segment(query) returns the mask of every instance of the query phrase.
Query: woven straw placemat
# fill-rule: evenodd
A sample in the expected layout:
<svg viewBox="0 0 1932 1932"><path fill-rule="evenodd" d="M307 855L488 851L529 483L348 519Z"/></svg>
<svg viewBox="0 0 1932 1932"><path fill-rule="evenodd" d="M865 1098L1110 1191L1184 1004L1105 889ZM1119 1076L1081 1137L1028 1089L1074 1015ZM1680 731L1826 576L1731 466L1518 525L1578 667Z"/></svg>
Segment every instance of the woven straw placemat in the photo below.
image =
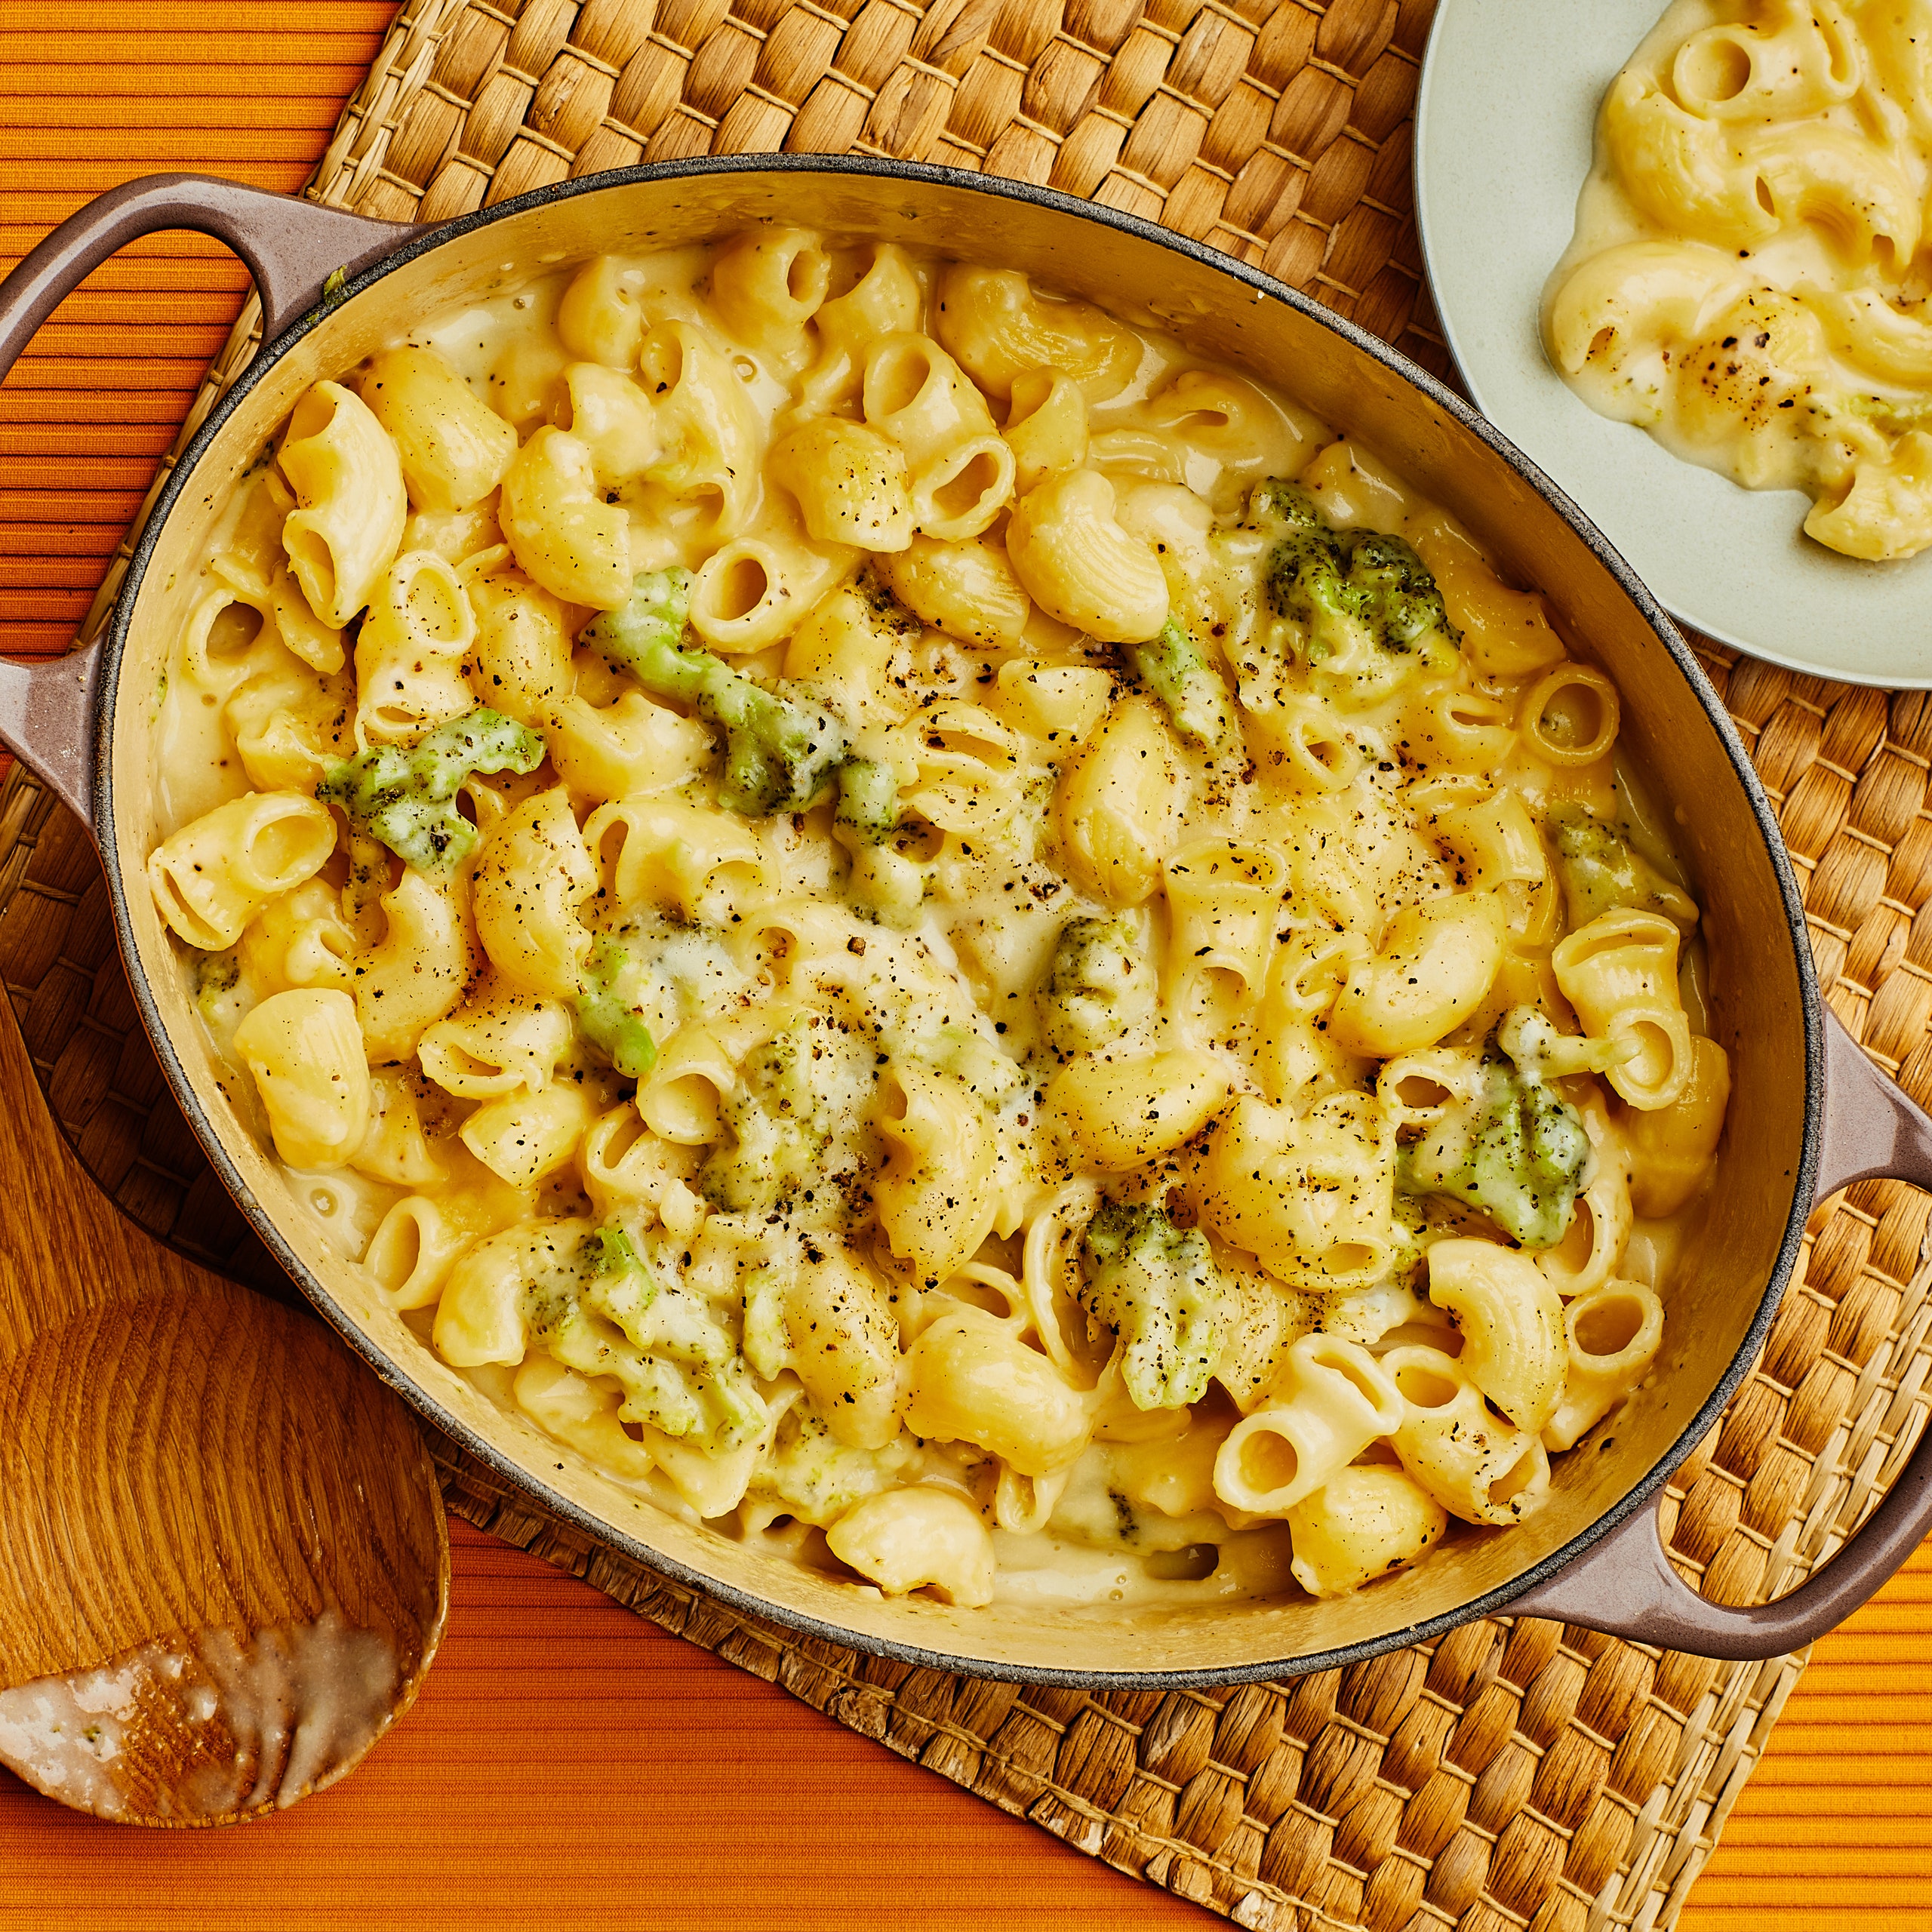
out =
<svg viewBox="0 0 1932 1932"><path fill-rule="evenodd" d="M1160 220L1265 267L1444 371L1413 234L1408 118L1432 0L417 0L404 8L315 175L317 198L389 219L441 219L572 174L703 152L853 149L1023 176ZM1668 1932L1804 1663L1725 1666L1536 1620L1495 1618L1350 1669L1222 1692L1103 1694L995 1684L876 1661L718 1608L587 1544L481 1468L446 1450L441 1460L453 1509L581 1574L646 1615L1097 1857L1256 1928L1371 1927L1371 1932ZM1924 1427L1932 1295L1921 1262L1932 1200L1897 1183L1857 1186L1814 1216L1804 1260L1757 1371L1666 1493L1663 1523L1679 1566L1719 1601L1758 1601L1798 1583L1874 1506ZM1813 943L1829 998L1881 1065L1932 1102L1932 928L1915 920L1932 890L1932 697L1832 686L1700 645L1770 790L1805 889ZM208 1170L154 1066L115 952L99 865L78 824L17 768L0 798L0 969L56 1115L87 1167L132 1217L176 1247L278 1293L288 1288ZM183 440L252 351L257 315L249 304L196 404ZM97 631L121 576L125 548L83 633Z"/></svg>

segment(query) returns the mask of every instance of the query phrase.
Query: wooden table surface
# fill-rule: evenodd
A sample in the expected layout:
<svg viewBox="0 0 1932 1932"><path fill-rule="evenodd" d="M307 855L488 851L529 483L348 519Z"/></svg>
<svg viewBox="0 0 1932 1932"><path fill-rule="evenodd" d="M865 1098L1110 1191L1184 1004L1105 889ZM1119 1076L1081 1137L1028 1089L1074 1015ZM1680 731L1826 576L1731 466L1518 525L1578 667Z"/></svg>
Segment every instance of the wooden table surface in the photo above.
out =
<svg viewBox="0 0 1932 1932"><path fill-rule="evenodd" d="M663 1635L577 1583L458 1523L450 1633L418 1706L349 1781L270 1823L227 1832L143 1835L75 1818L0 1773L0 1926L116 1928L655 1924L669 1932L766 1921L785 1927L1207 1927L1208 1917L1097 1866L722 1663ZM5 0L0 5L0 267L91 195L146 171L199 168L282 190L300 187L390 20L389 0ZM1684 1932L1921 1932L1932 1927L1932 1557L1924 1550L1877 1601L1820 1645L1681 1922ZM246 289L245 272L212 242L165 235L127 251L63 306L0 391L0 654L41 654L63 647ZM25 1060L6 1027L0 1069L10 1097L27 1085ZM4 1217L52 1183L45 1175L5 1177Z"/></svg>

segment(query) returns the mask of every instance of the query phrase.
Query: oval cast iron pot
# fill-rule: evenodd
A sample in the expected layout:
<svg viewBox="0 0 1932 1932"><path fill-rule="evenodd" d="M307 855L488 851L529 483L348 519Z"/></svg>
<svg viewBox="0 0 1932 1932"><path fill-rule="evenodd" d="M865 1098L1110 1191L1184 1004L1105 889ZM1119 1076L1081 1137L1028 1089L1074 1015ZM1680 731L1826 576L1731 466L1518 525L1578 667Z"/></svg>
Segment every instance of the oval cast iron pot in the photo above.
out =
<svg viewBox="0 0 1932 1932"><path fill-rule="evenodd" d="M1921 1446L1877 1510L1820 1574L1782 1600L1750 1609L1710 1604L1682 1583L1663 1552L1652 1499L1715 1423L1766 1338L1814 1202L1857 1178L1890 1175L1932 1186L1932 1121L1874 1069L1822 1004L1796 890L1764 794L1717 697L1669 620L1577 509L1481 417L1392 348L1251 268L1139 220L1040 189L906 163L786 155L710 159L619 171L540 191L428 231L394 226L205 177L152 177L105 195L60 226L0 286L0 376L62 297L128 240L174 226L217 235L248 262L263 304L265 346L211 414L160 493L102 644L51 664L0 666L0 734L91 826L102 850L123 957L162 1067L202 1144L251 1222L315 1304L383 1377L455 1441L563 1517L661 1574L798 1632L944 1670L1100 1687L1179 1687L1285 1675L1357 1660L1506 1608L1721 1658L1764 1658L1804 1646L1866 1600L1932 1527L1932 1446ZM1716 1033L1732 1057L1735 1090L1705 1235L1680 1265L1658 1370L1603 1429L1564 1459L1549 1506L1523 1527L1460 1537L1426 1564L1337 1602L1232 1603L1177 1611L1007 1604L975 1611L878 1595L760 1556L606 1478L447 1367L297 1208L288 1182L236 1121L143 879L155 826L153 716L169 644L200 587L195 567L216 507L306 387L347 369L422 318L590 256L703 241L763 220L802 223L838 237L877 237L999 264L1178 332L1198 352L1251 368L1370 447L1462 520L1519 580L1534 584L1622 688L1626 734L1677 803L1676 835L1704 897Z"/></svg>

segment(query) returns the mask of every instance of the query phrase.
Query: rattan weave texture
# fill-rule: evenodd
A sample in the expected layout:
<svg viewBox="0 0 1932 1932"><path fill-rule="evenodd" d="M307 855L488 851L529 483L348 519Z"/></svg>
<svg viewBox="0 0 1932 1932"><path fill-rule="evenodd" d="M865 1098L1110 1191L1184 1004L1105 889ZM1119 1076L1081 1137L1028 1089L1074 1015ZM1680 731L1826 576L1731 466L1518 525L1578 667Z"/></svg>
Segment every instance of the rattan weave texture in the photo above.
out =
<svg viewBox="0 0 1932 1932"><path fill-rule="evenodd" d="M343 118L311 192L386 219L441 219L573 174L706 151L857 149L1023 176L1160 220L1269 269L1441 371L1446 361L1417 261L1409 183L1409 117L1431 0L411 0ZM445 1452L446 1492L463 1515L582 1574L647 1615L1097 1857L1253 1927L1404 1932L1667 1932L1803 1665L1722 1666L1533 1620L1494 1619L1349 1670L1224 1692L1103 1694L992 1684L896 1666L792 1637L643 1574L534 1510L485 1469ZM1932 1298L1922 1261L1932 1200L1895 1183L1865 1183L1823 1208L1759 1367L1666 1495L1665 1525L1684 1571L1721 1601L1749 1601L1789 1589L1870 1510L1924 1427ZM1829 685L1709 648L1705 661L1751 746L1806 887L1813 941L1828 998L1882 1065L1932 1103L1932 698ZM286 1285L218 1187L165 1091L117 962L98 865L78 823L18 769L0 800L0 970L58 1118L91 1171L133 1217L178 1247L263 1284ZM189 435L253 349L251 303L197 402Z"/></svg>

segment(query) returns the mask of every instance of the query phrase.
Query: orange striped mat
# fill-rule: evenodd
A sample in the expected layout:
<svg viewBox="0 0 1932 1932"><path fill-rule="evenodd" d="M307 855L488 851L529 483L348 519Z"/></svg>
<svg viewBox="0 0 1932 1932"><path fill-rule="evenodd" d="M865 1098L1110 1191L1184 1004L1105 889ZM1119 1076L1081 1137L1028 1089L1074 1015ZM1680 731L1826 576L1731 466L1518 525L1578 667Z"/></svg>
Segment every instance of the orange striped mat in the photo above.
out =
<svg viewBox="0 0 1932 1932"><path fill-rule="evenodd" d="M458 1524L451 1633L417 1709L349 1782L270 1824L227 1833L140 1835L74 1819L0 1774L0 1925L117 1929L657 1924L675 1929L768 1922L786 1927L1132 1927L1208 1924L1193 1908L1125 1880L608 1603L586 1587ZM0 0L0 256L10 262L88 196L144 171L200 168L285 190L300 187L390 20L383 0ZM1932 1558L1924 1551L1875 1603L1820 1647L1681 1922L1684 1932L1921 1932L1932 1927ZM0 391L0 654L41 654L63 645L242 297L245 272L212 242L164 235L106 265L59 312Z"/></svg>

